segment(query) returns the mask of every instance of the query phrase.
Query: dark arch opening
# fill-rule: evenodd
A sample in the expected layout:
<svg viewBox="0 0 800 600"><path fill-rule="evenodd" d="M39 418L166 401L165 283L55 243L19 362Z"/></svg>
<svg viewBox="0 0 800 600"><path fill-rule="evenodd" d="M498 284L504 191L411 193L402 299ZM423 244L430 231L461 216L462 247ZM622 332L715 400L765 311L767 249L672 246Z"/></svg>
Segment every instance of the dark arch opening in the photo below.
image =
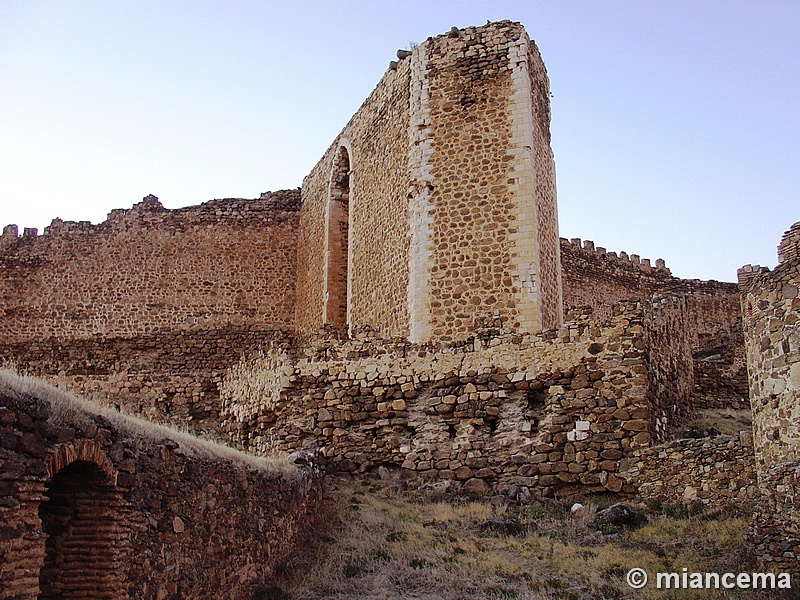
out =
<svg viewBox="0 0 800 600"><path fill-rule="evenodd" d="M350 158L346 147L341 147L337 152L333 170L328 212L326 293L325 302L325 323L344 328L348 323L348 275L349 233L350 165Z"/></svg>
<svg viewBox="0 0 800 600"><path fill-rule="evenodd" d="M46 535L44 564L40 572L40 599L63 598L119 598L121 586L117 565L119 534L117 527L118 494L114 485L97 465L84 461L75 461L54 475L47 491L48 499L40 504L39 511L43 531Z"/></svg>

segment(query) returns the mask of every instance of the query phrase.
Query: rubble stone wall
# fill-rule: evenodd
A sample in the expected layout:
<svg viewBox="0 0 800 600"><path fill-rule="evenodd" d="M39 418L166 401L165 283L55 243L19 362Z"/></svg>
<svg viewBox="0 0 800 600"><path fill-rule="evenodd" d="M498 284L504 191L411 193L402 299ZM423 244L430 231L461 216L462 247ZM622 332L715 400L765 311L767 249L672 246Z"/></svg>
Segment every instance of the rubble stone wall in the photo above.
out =
<svg viewBox="0 0 800 600"><path fill-rule="evenodd" d="M203 445L198 440L141 422L103 416L72 405L69 400L48 400L59 393L51 388L44 397L33 391L0 385L0 596L9 599L33 599L45 591L79 597L128 598L218 598L222 589L226 597L244 599L255 598L258 588L267 586L275 572L311 535L317 525L316 511L321 497L320 480L311 472L301 472L290 466L271 466Z"/></svg>
<svg viewBox="0 0 800 600"><path fill-rule="evenodd" d="M693 363L691 350L692 334L688 324L687 301L685 295L665 293L655 295L651 302L645 304L641 343L643 348L649 350L646 354L648 381L647 391L651 431L655 441L663 441L670 438L677 428L691 420L695 412Z"/></svg>
<svg viewBox="0 0 800 600"><path fill-rule="evenodd" d="M472 493L528 488L548 495L579 487L591 490L623 491L623 482L618 476L621 459L653 441L656 391L663 381L687 378L687 374L667 370L686 367L676 360L653 360L664 349L645 345L674 337L686 339L680 319L665 319L658 323L658 335L645 333L654 316L646 316L640 302L619 303L610 322L604 326L581 314L574 315L559 335L554 331L538 335L488 332L464 343L442 348L369 337L344 343L319 344L312 355L298 357L276 349L240 363L222 386L222 424L237 444L254 453L313 449L332 470L363 472L383 467L405 469L423 476L456 481ZM658 433L680 426L685 411L674 411ZM688 386L673 389L671 400L688 404Z"/></svg>
<svg viewBox="0 0 800 600"><path fill-rule="evenodd" d="M16 226L6 227L0 242L0 333L6 343L47 339L72 340L99 336L132 337L166 331L253 324L291 327L294 321L295 297L298 191L270 193L257 200L219 200L184 209L166 210L152 195L129 210L114 210L101 225L55 221L40 235L16 236Z"/></svg>
<svg viewBox="0 0 800 600"><path fill-rule="evenodd" d="M762 560L796 572L800 569L800 520L797 515L800 505L796 492L800 475L800 262L795 249L800 245L800 223L796 223L785 233L778 250L780 262L772 271L765 267L747 265L739 270L740 287L751 404L753 415L753 434L761 497L751 525L750 538Z"/></svg>
<svg viewBox="0 0 800 600"><path fill-rule="evenodd" d="M722 435L710 438L681 439L637 451L629 460L623 477L635 487L639 496L647 501L654 501L664 505L679 505L690 506L698 502L703 508L714 509L725 508L735 504L754 503L758 493L752 438L749 432L743 432L737 437Z"/></svg>
<svg viewBox="0 0 800 600"><path fill-rule="evenodd" d="M247 326L228 326L219 328L169 331L135 337L102 337L95 339L62 340L54 338L13 343L0 343L0 356L9 358L16 368L26 373L42 377L54 384L105 405L120 408L131 414L140 414L158 422L166 422L195 431L214 431L218 429L220 401L219 387L228 369L243 357L254 353L262 346L285 338L282 329Z"/></svg>
<svg viewBox="0 0 800 600"><path fill-rule="evenodd" d="M427 40L409 52L401 51L390 69L305 180L300 220L297 325L305 333L334 322L324 316L335 237L330 221L337 211L334 162L344 148L350 160L347 280L347 322L350 327L371 326L383 337L402 335L419 342L465 339L482 320L499 317L522 333L557 327L561 321L560 270L552 154L549 143L549 90L544 64L520 24L505 21L477 28L471 27Z"/></svg>
<svg viewBox="0 0 800 600"><path fill-rule="evenodd" d="M607 318L614 303L620 300L635 298L648 301L655 293L666 292L686 295L686 308L692 337L691 346L694 362L696 408L746 407L748 394L738 288L736 284L712 281L686 280L673 277L660 258L654 264L634 254L610 252L588 240L573 239L569 240L561 238L560 242L565 311L589 305L598 318Z"/></svg>
<svg viewBox="0 0 800 600"><path fill-rule="evenodd" d="M773 271L765 270L756 272L740 271L740 279L751 403L753 412L754 437L757 457L763 465L789 460L800 460L800 357L800 260L796 259L779 264Z"/></svg>
<svg viewBox="0 0 800 600"><path fill-rule="evenodd" d="M800 572L800 540L798 512L800 501L798 494L800 487L800 461L794 460L758 466L759 500L753 515L747 537L748 541L755 546L757 555L760 560L776 569Z"/></svg>

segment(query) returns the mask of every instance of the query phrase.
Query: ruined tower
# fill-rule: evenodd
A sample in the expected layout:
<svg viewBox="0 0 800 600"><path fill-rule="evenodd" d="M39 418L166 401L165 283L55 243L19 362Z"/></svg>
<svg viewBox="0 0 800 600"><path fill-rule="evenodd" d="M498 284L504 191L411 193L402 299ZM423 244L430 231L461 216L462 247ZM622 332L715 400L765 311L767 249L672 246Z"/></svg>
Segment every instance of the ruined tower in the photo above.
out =
<svg viewBox="0 0 800 600"><path fill-rule="evenodd" d="M561 278L553 155L550 146L549 83L540 54L520 24L504 21L480 27L471 27L429 39L409 52L401 51L382 79L303 183L299 238L297 326L301 330L314 330L325 324L337 326L369 325L385 336L400 335L416 342L457 340L467 337L480 322L502 320L505 328L527 333L558 327L561 322Z"/></svg>

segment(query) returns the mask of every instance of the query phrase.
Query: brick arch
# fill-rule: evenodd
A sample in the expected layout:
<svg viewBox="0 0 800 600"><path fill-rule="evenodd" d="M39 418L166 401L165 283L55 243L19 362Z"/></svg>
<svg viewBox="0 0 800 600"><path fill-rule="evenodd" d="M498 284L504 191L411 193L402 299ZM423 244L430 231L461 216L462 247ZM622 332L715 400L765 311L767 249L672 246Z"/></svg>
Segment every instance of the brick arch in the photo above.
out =
<svg viewBox="0 0 800 600"><path fill-rule="evenodd" d="M123 561L127 548L127 538L119 515L122 502L122 491L116 486L117 472L101 446L89 439L57 446L47 461L49 478L44 500L38 508L44 534L44 558L39 577L39 599L62 598L93 598L116 599L124 597L121 580Z"/></svg>
<svg viewBox="0 0 800 600"><path fill-rule="evenodd" d="M74 462L79 461L93 464L103 472L107 478L109 484L116 486L118 473L100 445L91 440L80 440L78 441L58 445L52 454L48 456L47 463L48 475L50 479L60 471Z"/></svg>

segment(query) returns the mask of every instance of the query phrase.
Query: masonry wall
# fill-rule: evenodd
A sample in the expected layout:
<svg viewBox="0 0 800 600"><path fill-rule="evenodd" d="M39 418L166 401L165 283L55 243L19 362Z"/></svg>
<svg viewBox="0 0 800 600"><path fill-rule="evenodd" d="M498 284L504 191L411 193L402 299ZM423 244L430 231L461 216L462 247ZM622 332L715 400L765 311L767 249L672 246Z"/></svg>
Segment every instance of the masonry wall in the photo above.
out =
<svg viewBox="0 0 800 600"><path fill-rule="evenodd" d="M417 268L411 273L412 323L411 341L418 342L434 339L446 341L466 338L482 320L500 317L509 329L530 333L557 327L561 321L560 270L552 152L550 148L549 82L540 55L520 24L505 21L478 28L472 27L428 40L414 51L427 87L419 108L419 119L428 133L426 150L417 168L426 173L425 190L412 199L412 212L422 212L428 227L415 233L411 243L428 249L419 251Z"/></svg>
<svg viewBox="0 0 800 600"><path fill-rule="evenodd" d="M301 215L297 323L305 333L333 323L325 312L334 249L340 240L331 224L338 210L334 164L343 151L350 162L347 282L349 326L369 325L384 337L403 335L415 342L463 340L483 320L497 316L519 331L533 332L558 326L561 320L560 270L552 154L549 143L549 90L544 64L520 24L505 21L477 28L473 26L430 39L407 53L403 51L304 182Z"/></svg>
<svg viewBox="0 0 800 600"><path fill-rule="evenodd" d="M39 598L40 590L72 597L137 598L218 598L222 589L226 597L249 599L269 583L276 570L310 539L317 523L316 511L321 494L320 481L313 472L301 472L287 464L266 464L209 446L195 439L117 416L100 415L59 396L58 392L30 382L21 384L3 371L0 394L0 596L9 599Z"/></svg>
<svg viewBox="0 0 800 600"><path fill-rule="evenodd" d="M103 224L53 222L43 235L17 237L14 227L7 227L0 243L0 360L9 360L27 372L48 377L66 387L111 404L196 429L214 428L218 414L218 385L227 369L247 352L293 328L295 294L298 190L266 194L255 200L221 200L174 211L165 210L153 196L131 209L113 211Z"/></svg>
<svg viewBox="0 0 800 600"><path fill-rule="evenodd" d="M134 337L103 337L98 339L38 340L10 343L0 342L0 356L9 357L22 371L48 379L51 383L106 405L122 409L131 414L139 414L159 422L168 422L195 432L218 432L220 400L219 387L229 369L243 357L257 352L260 347L285 338L282 330L269 327L231 326L217 328L169 331Z"/></svg>
<svg viewBox="0 0 800 600"><path fill-rule="evenodd" d="M173 211L164 209L155 197L150 196L130 210L113 210L106 221L98 225L54 221L41 236L16 237L16 226L6 227L0 247L0 333L7 342L53 339L64 340L103 336L133 337L168 330L187 330L249 324L291 327L295 309L297 191L270 193L257 200L222 200Z"/></svg>
<svg viewBox="0 0 800 600"><path fill-rule="evenodd" d="M749 540L755 544L758 556L767 563L796 572L800 569L800 538L797 534L800 524L797 516L800 502L796 494L800 469L800 402L800 264L796 250L800 245L800 223L796 223L784 235L778 249L779 263L772 272L765 267L747 265L738 271L739 276L751 403L753 414L754 443L761 497L751 525Z"/></svg>
<svg viewBox="0 0 800 600"><path fill-rule="evenodd" d="M334 162L342 147L348 153L350 165L348 291L349 305L347 323L368 324L385 335L408 335L408 245L409 227L407 195L409 191L409 125L410 61L405 59L394 69L389 69L372 92L303 182L298 243L298 302L296 314L297 326L302 332L318 329L326 323L324 317L328 255L328 229Z"/></svg>
<svg viewBox="0 0 800 600"><path fill-rule="evenodd" d="M608 318L614 303L624 299L635 298L648 301L655 293L666 292L685 295L691 341L691 353L694 359L695 395L697 408L742 408L748 405L747 380L738 288L736 284L714 281L684 280L673 277L661 258L653 262L625 252L610 252L589 240L569 239L560 239L563 272L564 302L565 311L588 305L598 318Z"/></svg>
<svg viewBox="0 0 800 600"><path fill-rule="evenodd" d="M616 253L595 245L593 241L576 238L569 240L560 238L561 261L563 270L562 278L564 310L568 311L578 307L591 306L595 315L600 318L607 318L611 313L611 307L618 301L633 298L645 299L668 285L673 279L663 260L659 259L652 265L650 259L643 259L638 255L624 252Z"/></svg>
<svg viewBox="0 0 800 600"><path fill-rule="evenodd" d="M756 454L762 465L800 458L800 366L800 259L793 259L779 264L772 272L762 267L755 270L749 266L739 271L749 380ZM799 236L797 228L786 234Z"/></svg>
<svg viewBox="0 0 800 600"><path fill-rule="evenodd" d="M686 296L678 294L664 293L655 295L651 302L645 305L641 346L649 350L646 355L648 382L647 391L650 423L654 440L663 441L670 438L677 429L692 419L695 413L694 378L692 355L692 335L689 325Z"/></svg>
<svg viewBox="0 0 800 600"><path fill-rule="evenodd" d="M604 326L579 313L573 316L560 338L555 331L530 336L487 329L470 341L443 348L366 337L343 343L321 344L299 356L290 347L263 353L236 366L223 386L223 426L237 443L254 453L314 449L331 470L363 473L382 466L414 472L420 476L450 480L471 494L527 488L546 495L567 493L574 489L620 491L626 488L618 475L623 458L654 440L655 383L686 376L666 370L681 367L677 363L651 359L662 349L646 346L645 338L659 343L670 335L685 338L686 332L666 330L681 323L672 319L660 325L660 335L646 336L647 319L640 303L618 304L611 322ZM680 411L671 415L666 427L679 426ZM676 402L689 403L689 398L674 396Z"/></svg>
<svg viewBox="0 0 800 600"><path fill-rule="evenodd" d="M725 509L733 505L754 504L759 494L751 436L743 432L737 437L722 435L710 438L681 439L637 451L629 461L623 477L635 487L640 498L663 505L686 506L698 511L702 509Z"/></svg>

